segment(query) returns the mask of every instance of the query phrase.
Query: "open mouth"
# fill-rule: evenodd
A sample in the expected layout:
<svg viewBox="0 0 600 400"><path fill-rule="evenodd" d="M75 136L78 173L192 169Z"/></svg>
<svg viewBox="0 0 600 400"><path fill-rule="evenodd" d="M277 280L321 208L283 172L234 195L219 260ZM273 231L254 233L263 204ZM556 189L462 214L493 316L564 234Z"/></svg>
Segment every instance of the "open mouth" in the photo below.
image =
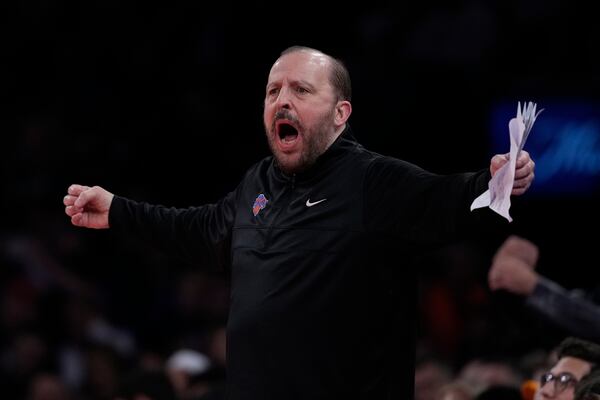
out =
<svg viewBox="0 0 600 400"><path fill-rule="evenodd" d="M298 130L292 125L286 122L282 122L277 125L277 134L280 140L285 144L290 144L295 141L298 137Z"/></svg>

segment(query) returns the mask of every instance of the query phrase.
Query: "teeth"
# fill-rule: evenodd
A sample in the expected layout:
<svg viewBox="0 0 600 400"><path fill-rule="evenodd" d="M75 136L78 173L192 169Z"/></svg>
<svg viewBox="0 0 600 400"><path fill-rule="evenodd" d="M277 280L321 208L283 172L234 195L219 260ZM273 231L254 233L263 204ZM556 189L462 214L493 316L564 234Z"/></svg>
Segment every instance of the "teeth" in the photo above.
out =
<svg viewBox="0 0 600 400"><path fill-rule="evenodd" d="M282 141L285 143L290 143L296 140L297 138L297 136L293 136L289 135L282 138Z"/></svg>

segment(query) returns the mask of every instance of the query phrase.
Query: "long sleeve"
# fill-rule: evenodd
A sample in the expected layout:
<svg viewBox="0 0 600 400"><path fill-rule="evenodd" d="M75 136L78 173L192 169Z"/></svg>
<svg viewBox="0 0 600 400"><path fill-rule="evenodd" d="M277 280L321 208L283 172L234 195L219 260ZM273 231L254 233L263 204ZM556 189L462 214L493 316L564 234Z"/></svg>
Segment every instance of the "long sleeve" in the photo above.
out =
<svg viewBox="0 0 600 400"><path fill-rule="evenodd" d="M398 234L412 243L423 244L442 242L474 225L484 215L489 213L487 209L470 212L470 205L474 198L486 190L490 175L488 170L470 173L447 175L438 175L424 170L410 163L387 157L380 157L372 162L367 172L365 187L365 213L367 223L376 231Z"/></svg>
<svg viewBox="0 0 600 400"><path fill-rule="evenodd" d="M583 296L583 294L580 290L569 291L550 280L541 276L540 279L533 292L526 300L526 305L544 316L559 326L578 336L598 340L600 339L600 306Z"/></svg>
<svg viewBox="0 0 600 400"><path fill-rule="evenodd" d="M190 262L221 268L227 267L229 260L229 253L231 238L231 231L235 215L235 203L236 191L229 194L217 203L196 207L178 209L138 202L121 197L115 196L111 205L109 216L109 226L120 234L132 235L168 253Z"/></svg>

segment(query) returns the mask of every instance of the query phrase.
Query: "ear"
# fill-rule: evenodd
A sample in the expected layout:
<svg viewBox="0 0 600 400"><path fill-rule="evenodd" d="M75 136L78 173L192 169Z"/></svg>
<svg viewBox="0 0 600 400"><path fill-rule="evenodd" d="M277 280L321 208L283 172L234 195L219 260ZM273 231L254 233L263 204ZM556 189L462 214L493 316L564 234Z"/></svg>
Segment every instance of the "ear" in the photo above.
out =
<svg viewBox="0 0 600 400"><path fill-rule="evenodd" d="M334 121L337 126L344 125L351 115L352 109L351 103L348 101L339 101L337 105L336 104L336 109Z"/></svg>

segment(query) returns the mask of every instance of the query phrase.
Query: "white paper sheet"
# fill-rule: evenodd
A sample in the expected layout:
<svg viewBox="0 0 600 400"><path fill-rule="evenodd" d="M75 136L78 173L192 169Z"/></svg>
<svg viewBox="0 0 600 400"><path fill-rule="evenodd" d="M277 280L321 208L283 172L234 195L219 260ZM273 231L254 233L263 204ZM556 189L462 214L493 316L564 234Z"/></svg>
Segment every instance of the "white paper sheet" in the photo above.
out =
<svg viewBox="0 0 600 400"><path fill-rule="evenodd" d="M531 102L524 104L522 109L519 101L517 111L517 116L509 121L510 150L509 155L509 161L505 164L497 171L489 182L488 187L489 189L474 200L471 206L471 212L475 209L488 206L493 210L505 218L510 222L512 221L509 211L511 203L510 198L514 182L514 178L516 167L516 161L524 145L536 119L543 109L536 113L537 104Z"/></svg>

